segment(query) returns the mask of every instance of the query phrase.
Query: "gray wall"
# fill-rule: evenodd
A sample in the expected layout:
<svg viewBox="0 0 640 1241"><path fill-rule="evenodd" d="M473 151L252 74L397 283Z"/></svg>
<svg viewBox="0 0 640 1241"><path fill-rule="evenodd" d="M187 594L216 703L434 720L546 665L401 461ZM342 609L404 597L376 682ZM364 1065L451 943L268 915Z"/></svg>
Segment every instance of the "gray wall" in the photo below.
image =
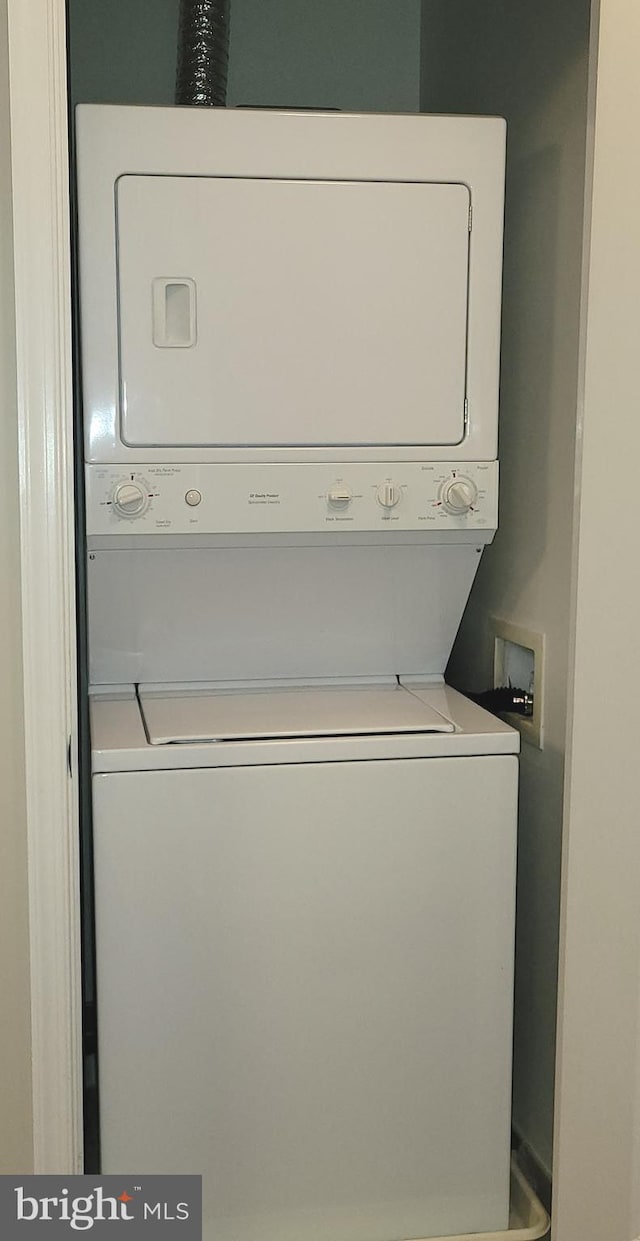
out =
<svg viewBox="0 0 640 1241"><path fill-rule="evenodd" d="M514 1086L514 1121L547 1170L551 1165L560 861L568 659L574 452L575 447L589 7L589 0L541 0L533 5L527 0L424 0L422 40L422 110L503 114L508 120L507 182L500 432L501 486L500 531L492 548L486 551L449 667L448 678L460 688L484 688L492 683L493 642L487 618L496 615L547 635L545 748L541 751L523 743L520 794Z"/></svg>
<svg viewBox="0 0 640 1241"><path fill-rule="evenodd" d="M18 506L18 422L16 398L12 223L6 0L0 4L0 699L3 707L0 713L0 1174L27 1173L32 1169L32 1132L27 862L24 753L19 521Z"/></svg>
<svg viewBox="0 0 640 1241"><path fill-rule="evenodd" d="M228 103L329 107L358 110L417 111L419 106L420 51L420 0L277 0L231 0L231 36ZM72 101L165 104L173 103L178 0L69 0Z"/></svg>

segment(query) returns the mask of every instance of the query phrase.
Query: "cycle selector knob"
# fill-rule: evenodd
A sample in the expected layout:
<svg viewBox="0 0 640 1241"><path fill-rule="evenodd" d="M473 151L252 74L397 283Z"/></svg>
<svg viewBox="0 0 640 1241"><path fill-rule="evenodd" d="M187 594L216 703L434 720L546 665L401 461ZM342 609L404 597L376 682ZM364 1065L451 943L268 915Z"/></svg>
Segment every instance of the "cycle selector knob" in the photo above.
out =
<svg viewBox="0 0 640 1241"><path fill-rule="evenodd" d="M470 478L462 476L448 478L443 484L440 490L440 499L443 507L451 516L462 516L469 512L475 504L477 499L477 488Z"/></svg>
<svg viewBox="0 0 640 1241"><path fill-rule="evenodd" d="M377 490L377 502L384 508L389 510L395 507L400 501L402 492L400 487L395 483L391 481L386 481L379 486Z"/></svg>
<svg viewBox="0 0 640 1241"><path fill-rule="evenodd" d="M141 516L147 509L149 500L147 492L141 484L135 481L127 481L119 484L115 487L112 497L112 504L118 516L129 518Z"/></svg>

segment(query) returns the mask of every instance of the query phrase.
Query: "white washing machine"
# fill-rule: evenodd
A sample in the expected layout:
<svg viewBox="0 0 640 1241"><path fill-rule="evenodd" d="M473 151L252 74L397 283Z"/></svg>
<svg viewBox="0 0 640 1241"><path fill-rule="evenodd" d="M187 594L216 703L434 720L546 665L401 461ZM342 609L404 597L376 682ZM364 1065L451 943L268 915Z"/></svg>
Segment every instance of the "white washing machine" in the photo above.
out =
<svg viewBox="0 0 640 1241"><path fill-rule="evenodd" d="M505 1228L508 1220L517 735L443 684L445 666L482 552L496 531L498 494L497 427L504 125L499 119L85 107L78 110L78 165L92 738L101 1142L103 1171L203 1172L206 1241L386 1241Z"/></svg>
<svg viewBox="0 0 640 1241"><path fill-rule="evenodd" d="M436 1236L506 1227L509 1177L511 1027L518 734L443 685L389 684L236 691L142 689L136 694L93 698L94 826L102 1159L105 1171L202 1172L206 1239L213 1241L324 1241L332 1237L363 1241Z"/></svg>

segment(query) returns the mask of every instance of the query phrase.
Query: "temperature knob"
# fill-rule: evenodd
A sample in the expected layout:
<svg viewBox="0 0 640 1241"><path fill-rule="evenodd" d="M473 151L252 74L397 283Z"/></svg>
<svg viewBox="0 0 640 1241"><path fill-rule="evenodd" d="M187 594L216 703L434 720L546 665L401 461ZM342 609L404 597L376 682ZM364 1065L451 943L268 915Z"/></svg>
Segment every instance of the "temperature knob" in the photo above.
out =
<svg viewBox="0 0 640 1241"><path fill-rule="evenodd" d="M393 508L397 505L401 498L401 488L395 483L390 481L386 481L377 488L377 500L380 505L387 509Z"/></svg>
<svg viewBox="0 0 640 1241"><path fill-rule="evenodd" d="M140 484L134 481L129 481L118 484L113 493L112 499L113 507L119 516L131 518L142 515L148 506L148 495Z"/></svg>
<svg viewBox="0 0 640 1241"><path fill-rule="evenodd" d="M477 490L474 483L466 477L460 476L447 479L442 486L440 492L441 503L447 512L455 516L462 516L472 509L477 499Z"/></svg>
<svg viewBox="0 0 640 1241"><path fill-rule="evenodd" d="M346 486L340 483L336 483L332 485L327 494L327 500L330 507L337 509L342 509L347 508L352 499L352 491Z"/></svg>

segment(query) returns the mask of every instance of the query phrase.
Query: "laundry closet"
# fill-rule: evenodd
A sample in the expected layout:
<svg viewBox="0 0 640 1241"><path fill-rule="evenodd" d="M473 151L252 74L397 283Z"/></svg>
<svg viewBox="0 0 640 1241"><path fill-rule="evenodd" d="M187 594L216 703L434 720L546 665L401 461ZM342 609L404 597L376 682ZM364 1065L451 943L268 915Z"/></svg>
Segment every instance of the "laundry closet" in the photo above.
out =
<svg viewBox="0 0 640 1241"><path fill-rule="evenodd" d="M421 761L459 763L450 734L461 744L462 761L514 764L519 748L518 883L515 958L513 1129L529 1174L544 1198L551 1159L564 726L568 667L570 559L584 172L589 7L584 0L561 7L447 2L305 5L232 2L228 105L397 114L380 141L370 120L354 166L360 184L383 180L394 142L403 142L402 113L505 118L507 121L502 350L498 454L500 461L498 534L491 541L496 518L497 476L491 435L480 431L480 451L455 453L450 446L464 440L467 416L475 429L475 409L465 410L465 393L457 384L465 367L446 336L430 376L430 398L443 409L449 404L461 424L445 426L443 417L425 433L431 449L427 491L412 510L408 498L426 484L421 453L406 452L417 441L417 412L395 421L395 439L378 430L375 448L364 462L365 425L355 426L334 470L335 455L322 448L341 441L340 413L331 404L336 392L320 371L315 377L316 427L324 405L335 417L325 439L296 438L297 409L304 398L304 339L293 348L299 387L280 403L278 438L264 451L260 428L249 427L247 440L257 446L244 470L254 471L245 489L268 516L262 532L273 572L281 573L284 588L299 583L308 649L292 642L286 600L276 607L273 594L264 593L270 631L279 630L281 641L260 646L262 552L246 539L254 528L245 511L235 511L233 495L225 493L224 454L233 462L233 438L222 429L217 446L193 471L189 445L202 443L202 405L185 411L176 460L175 436L157 437L171 385L180 385L180 367L196 331L196 295L188 271L155 272L153 213L185 214L185 233L197 256L199 222L221 208L230 229L246 204L146 200L163 144L150 110L133 154L124 113L114 114L106 137L96 108L78 113L78 147L96 167L80 173L80 279L100 293L82 328L85 405L106 409L110 359L102 353L109 308L103 295L110 274L99 266L82 268L83 192L86 226L99 237L101 206L86 208L99 176L117 182L120 339L112 345L126 386L126 423L118 447L118 428L94 420L86 445L87 568L80 571L93 619L85 677L101 687L93 747L101 753L94 771L107 789L93 807L99 860L115 876L118 854L127 845L125 832L112 857L105 858L100 816L113 822L126 813L130 791L140 776L140 752L148 744L156 748L144 774L169 806L174 795L156 754L169 741L184 772L204 765L199 748L213 737L246 745L245 770L257 761L249 755L257 740L273 750L265 788L235 789L228 779L220 795L227 815L237 813L238 798L253 807L278 806L281 857L289 856L289 883L276 858L261 857L271 897L285 906L291 883L305 893L304 853L291 855L288 793L281 794L277 766L292 761L276 755L278 738L304 738L297 780L334 755L325 745L343 734L367 734L349 757L359 761L335 764L336 786L311 782L301 795L319 809L335 806L333 828L337 850L342 833L347 832L354 793L343 783L346 768L371 763L368 814L384 813L403 822L408 802L417 806L422 796L419 781L410 791ZM69 4L69 58L72 103L171 106L175 71L177 3ZM390 204L410 256L396 255L396 269L416 263L416 249L411 247L417 217L429 216L434 229L449 233L453 276L445 317L449 327L458 317L462 332L471 331L475 302L459 294L468 279L473 290L474 267L459 272L460 288L455 290L457 227L466 234L471 194L493 160L498 171L487 191L489 199L500 179L500 122L472 121L455 154L461 122L440 121L434 127L434 171L425 170L424 182L444 181L445 200ZM470 862L463 837L439 860L445 883L466 883L466 909L476 901L480 939L493 944L510 932L504 924L513 915L512 843L507 829L512 812L512 773L497 788L470 783L455 815L463 824L487 796L491 806L487 829L499 814L505 827L494 859L481 853ZM279 132L277 115L239 110L219 143L258 151L255 176L265 178L264 151L282 144L301 169L285 209L302 254L314 233L306 187L310 178L349 178L347 163L321 154L319 166L308 156L313 115L299 140L290 123ZM489 726L455 692L428 682L445 669L448 631L455 632L467 594L471 590L444 679L455 690L481 692L510 674L508 657L519 649L532 657L536 733L512 719ZM125 562L127 541L136 542L128 518L179 508L184 552L179 560L166 544L153 553L157 564L149 568L149 557ZM192 610L198 606L198 519L212 523L205 532L222 536L216 581L208 586L204 627L213 613L227 636L224 650L208 644ZM322 521L338 526L365 496L372 512L355 518L353 545L336 577L332 569L325 578L317 502L322 501ZM90 898L85 938L87 962L88 1098L87 1146L99 1161L94 1099L95 980L90 922L94 919ZM474 1047L487 1073L509 1058L510 1025L495 1015L506 1002L497 977L493 985L491 1022L484 1016L484 1035ZM481 1116L451 1118L453 1096L443 1095L439 1131L460 1142L460 1125L468 1134L468 1176L477 1174L473 1151L482 1144ZM113 1044L131 1001L121 1011L100 1010L100 977L115 996L117 970L103 960L98 942L98 1046L101 1035ZM188 693L198 681L217 687L250 680L256 693L236 699L230 716L198 692L188 701ZM153 290L153 357L136 346L145 306L136 300L136 271L145 268ZM506 1227L508 1219L491 1205L486 1218L494 1222L466 1223L443 1208L427 1235ZM364 396L382 428L395 381L382 361ZM456 916L448 924L446 900L427 933L439 947L443 994L446 995L447 955L456 936ZM135 1151L134 1118L111 1117L108 1087L102 1096L102 1154L127 1131ZM380 685L370 676L367 642L383 650L387 634L393 631L395 650L386 649L379 672L391 680L397 679L398 648L407 660L406 672L426 674ZM302 468L310 485L288 500L285 444L313 450ZM267 685L287 677L308 693L284 704L280 724L272 701L257 727ZM326 245L339 249L346 228L352 253L362 215L358 189ZM176 129L164 169L170 200L173 160L186 159L181 171L197 177L198 167L188 168L189 131ZM296 316L263 318L262 338L273 336L264 356L273 357L279 330L295 340ZM490 333L493 289L478 324L478 376L495 343ZM340 654L326 641L339 608L349 609L354 627L345 626ZM374 766L387 757L406 763L396 782L377 786ZM264 179L254 184L260 201L249 206L267 224L274 209ZM420 527L437 511L445 549L425 544ZM224 355L231 360L231 378L248 363L231 329ZM405 1062L408 1101L420 1089L420 1054ZM245 645L233 627L231 600L244 591ZM437 285L442 250L417 260L424 262L425 285ZM133 906L148 899L157 900L158 926L172 893L129 893ZM418 973L407 972L394 1001L400 1008L419 987ZM173 377L163 361L149 389L149 372L165 346L179 357ZM138 824L151 814L144 779L133 793ZM478 893L478 875L503 869L503 888ZM318 681L333 679L333 688L319 687L327 696L322 724L308 725L317 708ZM176 637L189 611L194 667ZM414 194L428 188L420 185L419 155L415 167L396 172L397 182L415 180ZM384 338L391 339L401 310L402 276L391 296L398 300ZM358 890L358 856L348 859L342 880ZM412 343L399 331L396 350L407 352L397 365L410 369ZM304 992L319 1017L331 991ZM123 1066L103 1052L101 1072L116 1079ZM362 1171L362 1185L370 1187L374 1159L385 1159L383 1143ZM374 520L392 533L384 548L371 537ZM481 377L471 393L491 402L491 381ZM227 922L236 916L225 906L224 876L215 900ZM229 997L233 992L233 971L241 967L241 952L220 988ZM447 814L447 782L429 795ZM275 1239L300 1222L294 1216L276 1223ZM85 849L85 883L91 898L92 852ZM388 899L381 855L376 899ZM489 923L483 906L495 900L502 919ZM414 940L420 927L396 925L396 933ZM403 972L403 955L387 963L396 980ZM166 600L160 585L159 558L166 557ZM398 731L404 742L389 753L387 734ZM244 893L247 910L256 909L257 887ZM229 247L220 246L219 262L233 270ZM418 849L411 854L410 868L429 865ZM354 1236L373 1235L363 1213ZM274 377L263 369L254 380L265 390ZM135 683L137 706L117 689ZM307 825L311 835L324 830L322 814ZM511 988L508 952L498 963ZM366 1089L352 1103L366 1117ZM478 228L484 230L484 189L481 186ZM505 1078L491 1078L493 1093L505 1090ZM331 861L316 857L327 883ZM332 1135L315 1157L328 1160ZM284 543L292 532L300 545L284 552ZM173 951L170 931L161 951L168 959ZM362 273L370 271L371 254L362 254ZM465 1054L446 1071L457 1077ZM414 1116L414 1142L420 1142L420 1119ZM135 629L145 600L144 632ZM425 749L418 740L431 716ZM103 919L103 939L117 931ZM209 663L200 672L202 651L210 652ZM465 730L477 739L464 750ZM250 1082L241 1109L250 1109ZM446 1160L434 1174L446 1180ZM323 213L330 233L332 205ZM322 959L321 970L330 970L331 955ZM168 695L157 683L176 683ZM312 883L301 910L317 891ZM479 995L466 1019L474 1021ZM267 234L254 242L264 252ZM212 795L202 786L202 807ZM244 176L244 165L225 175ZM369 371L363 355L359 379ZM133 939L133 927L116 928ZM360 138L346 140L358 152ZM122 789L115 790L114 777L123 778ZM470 970L469 990L479 981ZM504 1140L504 1109L498 1125ZM175 822L180 816L180 799L176 800Z"/></svg>

